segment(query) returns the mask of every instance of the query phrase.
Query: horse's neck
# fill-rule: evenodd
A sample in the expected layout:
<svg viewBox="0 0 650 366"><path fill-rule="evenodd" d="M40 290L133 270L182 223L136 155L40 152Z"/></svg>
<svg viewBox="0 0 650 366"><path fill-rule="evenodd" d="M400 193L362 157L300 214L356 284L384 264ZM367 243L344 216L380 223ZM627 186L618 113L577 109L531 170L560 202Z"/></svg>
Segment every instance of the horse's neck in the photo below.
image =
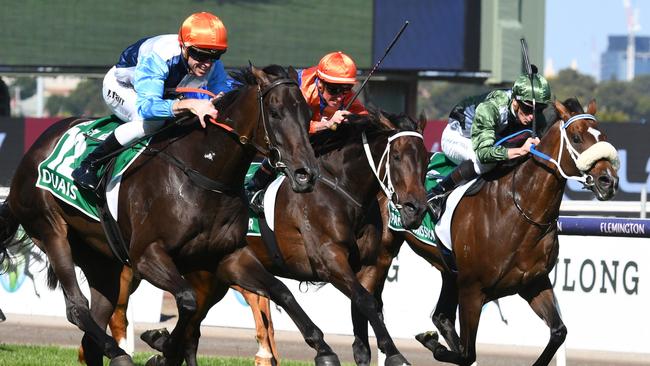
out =
<svg viewBox="0 0 650 366"><path fill-rule="evenodd" d="M518 202L524 213L537 222L549 222L557 218L564 190L566 184L566 180L560 177L554 170L534 159L536 158L530 158L520 166L514 169L512 173L512 178L514 181L515 198ZM513 182L509 179L509 183L508 191L512 193L512 186Z"/></svg>
<svg viewBox="0 0 650 366"><path fill-rule="evenodd" d="M362 144L357 142L353 142L341 150L332 153L326 158L324 167L331 177L337 179L341 187L354 197L365 206L372 200L374 200L380 189L380 186L377 179L372 171ZM386 141L385 138L378 137L369 143L375 164L378 164L385 145L380 140Z"/></svg>

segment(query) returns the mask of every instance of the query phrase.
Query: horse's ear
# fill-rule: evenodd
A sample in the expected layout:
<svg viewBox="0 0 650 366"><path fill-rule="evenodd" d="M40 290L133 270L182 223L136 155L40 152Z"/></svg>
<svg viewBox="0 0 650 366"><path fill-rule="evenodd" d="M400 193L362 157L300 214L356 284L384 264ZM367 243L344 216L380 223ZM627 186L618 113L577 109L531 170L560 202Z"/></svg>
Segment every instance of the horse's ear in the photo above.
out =
<svg viewBox="0 0 650 366"><path fill-rule="evenodd" d="M571 116L569 110L565 107L563 103L558 100L555 100L554 103L555 107L558 112L559 115L562 120L567 121Z"/></svg>
<svg viewBox="0 0 650 366"><path fill-rule="evenodd" d="M377 117L379 124L387 128L388 129L395 129L396 127L392 120L391 119L391 115L386 112L382 111L378 111L377 113Z"/></svg>
<svg viewBox="0 0 650 366"><path fill-rule="evenodd" d="M290 78L291 78L297 82L298 82L298 74L296 70L291 66L289 66L288 69L288 73Z"/></svg>
<svg viewBox="0 0 650 366"><path fill-rule="evenodd" d="M254 75L256 79L258 84L262 87L270 83L270 81L266 73L262 70L255 67L251 65L251 71L253 75Z"/></svg>
<svg viewBox="0 0 650 366"><path fill-rule="evenodd" d="M422 111L419 116L418 119L418 130L422 132L424 132L425 129L428 121L426 115L424 111Z"/></svg>
<svg viewBox="0 0 650 366"><path fill-rule="evenodd" d="M597 114L596 113L597 107L595 99L592 99L589 103L587 110L587 113L593 115Z"/></svg>

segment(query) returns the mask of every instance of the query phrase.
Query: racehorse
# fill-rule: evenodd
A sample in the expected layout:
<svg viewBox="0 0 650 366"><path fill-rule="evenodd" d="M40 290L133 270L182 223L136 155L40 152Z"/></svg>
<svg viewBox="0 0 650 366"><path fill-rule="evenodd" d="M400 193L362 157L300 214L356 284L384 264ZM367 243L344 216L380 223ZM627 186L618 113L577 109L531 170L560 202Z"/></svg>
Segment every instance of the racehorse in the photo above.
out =
<svg viewBox="0 0 650 366"><path fill-rule="evenodd" d="M178 307L179 319L171 340L183 346L185 335L182 330L196 310L197 298L189 282L182 277L183 273L202 270L213 273L220 282L240 286L256 293L269 296L290 314L305 337L306 342L317 351L317 360L334 354L324 341L322 333L305 314L286 287L266 271L250 251L244 247L248 216L242 188L244 177L250 163L258 150L270 156L272 162L288 176L293 191L304 192L312 189L318 169L307 135L309 109L299 90L295 70L286 71L278 66L270 66L262 70L253 67L241 71L237 77L242 86L213 102L219 111L220 127L197 128L196 118L190 120L192 124L178 125L154 137L149 146L149 153L143 153L123 175L119 201L119 226L129 245L128 253L135 275L174 295ZM111 359L110 365L133 365L133 361L106 333L105 328L118 297L122 265L111 252L101 226L70 206L63 204L49 192L36 188L38 164L48 156L63 133L83 120L69 117L53 125L40 136L21 161L12 182L9 196L0 209L0 253L15 243L13 237L20 223L36 245L46 253L50 262L49 284L55 286L58 280L63 289L68 320L84 332L82 343L89 365L101 365L103 355ZM167 348L165 358L157 357L151 364L180 364L183 360L182 349ZM91 289L91 306L81 291L74 272L75 264L81 268ZM205 189L216 186L221 189Z"/></svg>
<svg viewBox="0 0 650 366"><path fill-rule="evenodd" d="M481 308L485 303L513 294L518 294L527 301L535 313L543 319L550 328L550 341L534 365L547 365L566 337L566 328L562 322L548 274L556 263L559 246L556 227L562 195L567 179L563 175L584 177L588 187L599 200L612 199L617 189L617 157L611 150L595 144L606 140L593 117L596 112L596 103L591 101L586 116L576 99L568 99L565 103L555 102L559 119L542 140L537 149L549 156L558 156L559 167L535 158L522 159L518 165L487 176L485 185L478 194L463 198L456 209L452 223L452 240L454 253L425 243L409 232L388 230L389 213L385 196L378 195L381 217L382 237L375 262L365 264L357 275L362 285L375 296L381 308L383 286L392 261L404 242L416 253L441 272L443 281L440 295L432 320L443 336L451 350L438 343L438 335L432 331L415 337L432 351L437 360L470 366L475 360L475 339ZM352 311L355 339L353 347L355 361L359 365L370 365L367 318L353 307ZM358 243L361 251L374 246L373 238L363 236ZM460 307L460 338L455 329L456 311ZM568 150L574 148L578 154L571 158ZM263 324L256 324L257 332L264 331Z"/></svg>
<svg viewBox="0 0 650 366"><path fill-rule="evenodd" d="M542 138L537 150L540 154L522 159L518 164L493 171L485 176L485 184L477 194L462 198L453 214L451 229L453 253L450 257L442 249L424 243L412 235L385 229L388 217L385 205L380 204L384 225L381 249L377 263L361 269L359 279L379 300L392 257L396 254L404 241L419 255L441 271L443 280L441 292L432 320L445 339L451 350L440 344L436 332L420 333L416 338L432 351L436 360L470 366L476 359L476 336L482 306L488 302L510 295L517 294L527 301L533 310L550 327L550 340L534 365L547 365L565 339L567 331L560 316L555 295L548 274L556 263L559 249L557 227L560 205L567 179L578 179L600 200L610 200L616 193L618 182L618 158L615 149L608 143L595 118L596 102L590 101L586 115L576 99L570 99L562 103L556 100L555 105L559 118ZM367 319L353 308L355 340L354 352L357 363L367 365L370 355L367 338ZM459 310L460 338L455 328L457 306Z"/></svg>
<svg viewBox="0 0 650 366"><path fill-rule="evenodd" d="M330 282L351 300L353 306L369 318L378 339L378 346L387 355L386 366L409 364L398 350L379 315L377 303L369 292L364 289L356 278L356 273L366 261L372 261L377 248L357 248L357 229L365 226L367 207L373 204L381 188L400 211L403 225L409 229L419 226L426 207L424 183L427 160L427 154L421 134L425 122L418 124L406 116L392 117L388 120L382 117L361 116L337 127L337 132L324 132L316 137L313 142L319 159L321 175L313 192L293 196L285 183L280 186L276 199L276 210L274 216L274 230L278 253L283 263L279 265L259 237L248 237L248 246L268 270L277 275L303 281ZM188 325L187 334L196 334L201 320L218 298L211 294L214 280L204 273L195 272L186 276L205 303L200 305L193 323ZM186 353L196 354L198 343L199 338ZM148 336L145 332L143 338L164 339L165 335ZM159 346L148 342L154 349Z"/></svg>

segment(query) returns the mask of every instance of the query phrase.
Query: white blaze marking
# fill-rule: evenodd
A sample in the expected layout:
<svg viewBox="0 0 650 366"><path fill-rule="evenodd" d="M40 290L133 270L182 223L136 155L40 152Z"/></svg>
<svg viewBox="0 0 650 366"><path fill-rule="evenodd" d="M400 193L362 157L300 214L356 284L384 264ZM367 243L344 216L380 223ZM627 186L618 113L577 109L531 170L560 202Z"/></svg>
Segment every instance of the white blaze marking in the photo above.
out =
<svg viewBox="0 0 650 366"><path fill-rule="evenodd" d="M600 141L599 138L599 137L601 134L601 132L591 127L589 127L588 130L588 132L592 134L595 137L596 141Z"/></svg>

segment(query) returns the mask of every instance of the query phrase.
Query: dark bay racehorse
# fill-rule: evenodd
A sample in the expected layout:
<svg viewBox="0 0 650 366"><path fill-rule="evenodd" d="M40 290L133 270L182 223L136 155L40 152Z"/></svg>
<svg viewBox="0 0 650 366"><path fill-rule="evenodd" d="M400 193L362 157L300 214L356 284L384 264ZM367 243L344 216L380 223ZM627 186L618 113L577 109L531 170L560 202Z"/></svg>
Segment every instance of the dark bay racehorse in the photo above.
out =
<svg viewBox="0 0 650 366"><path fill-rule="evenodd" d="M362 268L359 274L361 283L380 299L384 281L388 272L390 261L405 240L413 251L441 271L443 280L441 292L432 320L445 339L451 350L438 343L437 333L429 332L418 335L417 339L433 352L436 360L470 366L476 359L476 336L482 306L487 302L518 293L550 328L550 341L534 365L547 365L565 339L567 330L560 316L555 296L548 274L556 263L559 247L556 223L567 176L582 180L600 201L611 199L617 190L618 178L617 174L618 158L615 149L608 144L595 119L596 105L592 100L586 115L576 99L569 99L563 104L557 101L555 105L559 118L542 139L537 150L558 161L559 166L538 157L525 159L513 167L497 170L485 176L486 182L478 194L462 198L454 213L451 227L454 258L450 260L436 247L425 244L412 235L385 229L389 213L381 203L384 226L381 249L377 263ZM367 322L363 315L353 309L353 317L355 336L355 358L358 364L367 365L370 355L367 338ZM455 333L456 308L459 307L460 337Z"/></svg>
<svg viewBox="0 0 650 366"><path fill-rule="evenodd" d="M432 320L445 339L451 351L438 343L438 336L433 332L422 333L417 338L440 360L470 366L475 360L475 338L481 309L484 303L518 293L546 323L550 329L550 341L534 365L547 365L566 337L566 328L562 322L548 275L557 260L558 246L556 227L560 203L566 180L558 168L545 161L532 158L499 174L495 171L478 195L463 198L454 215L452 226L452 236L455 258L446 251L423 242L410 233L389 230L387 224L389 218L385 195L378 196L382 220L382 237L375 262L365 264L357 275L362 285L375 296L381 307L383 286L392 261L405 241L415 253L441 272L443 280L440 296ZM596 111L595 102L590 103L586 116L576 99L569 99L564 104L557 102L556 107L561 120L554 124L537 149L555 158L569 145L579 153L574 161L567 150L562 152L563 159L558 159L563 172L571 176L587 176L587 187L601 200L611 199L616 191L618 179L616 174L617 158L610 148L595 145L599 141L606 141L606 136L599 131L597 123L591 119ZM353 349L357 365L370 365L367 318L352 307L355 338ZM376 247L373 237L364 236L358 241L361 252ZM456 311L459 306L461 323L460 338L455 329ZM256 324L257 332L264 332L264 324ZM566 138L562 147L563 127Z"/></svg>
<svg viewBox="0 0 650 366"><path fill-rule="evenodd" d="M220 111L219 118L226 127L197 128L196 119L192 125L181 125L156 136L150 145L154 150L141 155L123 176L119 202L119 225L129 245L129 254L135 275L175 295L180 318L170 340L182 346L185 338L184 326L197 309L197 299L190 283L182 277L183 273L202 270L215 275L218 280L229 285L234 284L272 298L291 315L309 345L316 349L318 357L333 354L323 339L322 332L312 323L284 285L265 270L249 249L244 248L248 216L242 189L245 173L257 150L269 153L265 147L269 146L271 160L286 173L293 189L302 192L311 190L318 168L307 135L309 110L298 87L294 71L290 77L284 69L274 66L261 70L253 68L241 72L238 78L243 86L215 102ZM84 331L82 343L89 365L102 365L102 354L111 359L111 365L134 365L131 359L106 333L105 328L118 297L122 264L116 260L108 246L101 226L72 207L62 203L48 192L35 187L38 174L37 167L50 153L61 135L81 120L72 118L56 123L43 133L26 154L17 169L7 201L0 207L0 251L6 251L19 225L47 255L51 266L50 285L61 284L64 293L68 320ZM81 291L74 272L75 264L83 270L91 291L91 305ZM168 348L162 364L177 365L183 361L182 348ZM218 182L229 189L220 192L202 188L196 183L197 175L202 182ZM184 169L169 163L168 157L175 159Z"/></svg>
<svg viewBox="0 0 650 366"><path fill-rule="evenodd" d="M377 248L359 248L356 243L358 230L366 225L368 206L373 204L382 187L399 210L404 227L414 228L419 225L425 211L424 175L426 171L427 157L421 134L423 123L418 125L407 116L387 119L371 116L340 125L336 133L325 132L313 143L319 157L321 176L313 192L300 195L292 194L287 185L282 183L276 199L275 236L283 265L274 260L259 237L248 237L248 245L268 270L277 275L303 281L329 282L352 300L352 306L368 317L378 339L378 345L387 356L386 365L404 365L409 363L394 344L379 314L378 304L370 293L357 280L356 273L367 261L374 261ZM186 277L206 302L199 305L199 314L205 315L210 308L224 293L219 292L216 298L211 294L214 284L210 277L202 273L192 273ZM203 317L196 317L194 324L188 324L188 333L195 333ZM187 353L196 353L198 338L192 348ZM375 243L379 244L380 233L375 232ZM358 129L364 121L368 126L362 130ZM338 360L332 360L332 364L338 364Z"/></svg>

